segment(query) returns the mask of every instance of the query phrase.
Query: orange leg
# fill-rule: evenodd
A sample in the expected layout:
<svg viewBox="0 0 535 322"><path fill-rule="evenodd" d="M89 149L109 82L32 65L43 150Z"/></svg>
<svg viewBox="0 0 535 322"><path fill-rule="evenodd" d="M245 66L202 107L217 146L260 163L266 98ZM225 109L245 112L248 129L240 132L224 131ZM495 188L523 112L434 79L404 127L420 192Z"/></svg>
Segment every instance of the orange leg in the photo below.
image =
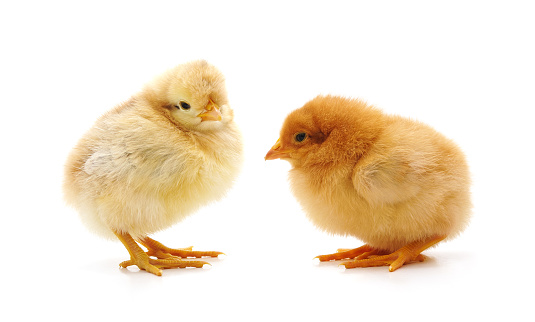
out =
<svg viewBox="0 0 535 322"><path fill-rule="evenodd" d="M321 261L336 260L341 259L352 258L355 260L343 262L342 265L347 268L385 266L390 266L388 271L392 272L399 268L405 264L414 261L425 261L425 256L419 253L443 240L447 236L435 236L422 241L413 242L390 254L386 253L383 251L375 249L368 245L365 245L356 249L350 250L343 250L337 253L328 255L322 255L317 257Z"/></svg>
<svg viewBox="0 0 535 322"><path fill-rule="evenodd" d="M182 268L191 267L202 268L204 265L209 263L202 261L184 261L174 256L160 257L157 259L150 258L148 252L144 252L141 248L128 233L122 233L114 232L118 238L126 248L130 255L130 259L119 264L121 267L125 268L132 265L136 265L141 269L156 275L161 276L161 269L174 268Z"/></svg>

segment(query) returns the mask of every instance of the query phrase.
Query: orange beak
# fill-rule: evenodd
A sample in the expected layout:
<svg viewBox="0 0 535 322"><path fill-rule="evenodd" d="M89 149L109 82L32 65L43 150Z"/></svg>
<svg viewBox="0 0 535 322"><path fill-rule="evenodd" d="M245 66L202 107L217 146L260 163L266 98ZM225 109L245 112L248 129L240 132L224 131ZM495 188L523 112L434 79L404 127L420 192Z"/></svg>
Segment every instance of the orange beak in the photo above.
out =
<svg viewBox="0 0 535 322"><path fill-rule="evenodd" d="M222 118L221 113L218 107L212 100L213 99L209 99L209 103L205 106L205 111L197 116L201 118L201 122L204 121L221 121Z"/></svg>
<svg viewBox="0 0 535 322"><path fill-rule="evenodd" d="M281 147L280 137L275 144L268 152L265 157L265 160L269 160L280 159L289 158L289 150L282 150Z"/></svg>

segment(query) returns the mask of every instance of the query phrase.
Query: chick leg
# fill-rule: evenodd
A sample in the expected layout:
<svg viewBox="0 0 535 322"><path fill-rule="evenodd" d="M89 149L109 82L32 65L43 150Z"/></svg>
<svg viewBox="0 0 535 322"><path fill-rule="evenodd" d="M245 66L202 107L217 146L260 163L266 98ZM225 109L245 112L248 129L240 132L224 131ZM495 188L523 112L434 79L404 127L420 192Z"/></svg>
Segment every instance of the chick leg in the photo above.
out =
<svg viewBox="0 0 535 322"><path fill-rule="evenodd" d="M393 272L405 264L414 261L425 261L425 256L419 253L436 244L445 238L447 236L435 236L437 237L432 237L425 240L410 243L396 251L390 254L361 259L356 259L352 261L348 261L341 264L348 268L364 267L383 266L390 266L388 271Z"/></svg>
<svg viewBox="0 0 535 322"><path fill-rule="evenodd" d="M146 237L139 240L140 243L145 246L148 250L147 254L150 256L155 256L159 258L167 258L172 257L189 258L215 257L224 253L220 252L212 251L193 251L191 247L175 249L170 248L148 237Z"/></svg>
<svg viewBox="0 0 535 322"><path fill-rule="evenodd" d="M149 262L149 257L134 240L128 233L120 233L113 231L118 238L123 244L126 248L130 255L131 259L127 261L120 263L120 266L124 268L133 265L137 265L141 269L156 275L161 276L161 270Z"/></svg>
<svg viewBox="0 0 535 322"><path fill-rule="evenodd" d="M204 265L209 263L201 261L184 261L175 257L173 258L154 259L149 257L149 255L145 252L143 250L128 233L124 233L114 232L118 238L126 248L130 255L131 259L118 264L122 267L125 268L132 265L136 265L141 269L156 275L161 276L162 274L160 268L166 269L167 268L182 268L191 267L202 268Z"/></svg>

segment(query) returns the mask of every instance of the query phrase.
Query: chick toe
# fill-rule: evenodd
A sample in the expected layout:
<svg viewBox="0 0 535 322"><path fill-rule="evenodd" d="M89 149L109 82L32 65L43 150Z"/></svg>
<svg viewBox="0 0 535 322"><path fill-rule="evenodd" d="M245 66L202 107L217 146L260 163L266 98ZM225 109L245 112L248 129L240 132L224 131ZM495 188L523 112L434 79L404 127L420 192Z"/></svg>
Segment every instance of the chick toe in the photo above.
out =
<svg viewBox="0 0 535 322"><path fill-rule="evenodd" d="M125 268L134 265L141 269L161 277L161 269L184 268L191 267L198 268L202 268L206 265L211 265L210 263L203 261L188 261L182 260L177 257L160 259L156 259L141 255L120 263L120 267Z"/></svg>
<svg viewBox="0 0 535 322"><path fill-rule="evenodd" d="M148 249L147 254L150 256L154 256L160 259L173 258L171 257L186 258L216 257L225 253L214 251L192 251L193 246L185 248L180 248L174 249L166 246L155 240L148 237L144 238L139 240L140 243Z"/></svg>
<svg viewBox="0 0 535 322"><path fill-rule="evenodd" d="M125 268L134 265L138 267L139 269L144 270L155 275L160 276L162 275L161 270L157 267L153 265L149 262L150 258L142 258L144 256L141 256L141 258L138 257L125 261L122 262L118 265L122 268Z"/></svg>
<svg viewBox="0 0 535 322"><path fill-rule="evenodd" d="M353 249L338 249L336 253L324 255L320 255L315 258L317 258L321 261L328 261L346 259L352 259L363 254L365 254L374 251L374 249L368 245L364 245L360 247Z"/></svg>
<svg viewBox="0 0 535 322"><path fill-rule="evenodd" d="M181 268L193 267L194 268L202 268L206 265L211 266L211 264L207 262L203 261L191 261L183 260L176 258L155 259L149 258L149 263L157 267L162 269Z"/></svg>

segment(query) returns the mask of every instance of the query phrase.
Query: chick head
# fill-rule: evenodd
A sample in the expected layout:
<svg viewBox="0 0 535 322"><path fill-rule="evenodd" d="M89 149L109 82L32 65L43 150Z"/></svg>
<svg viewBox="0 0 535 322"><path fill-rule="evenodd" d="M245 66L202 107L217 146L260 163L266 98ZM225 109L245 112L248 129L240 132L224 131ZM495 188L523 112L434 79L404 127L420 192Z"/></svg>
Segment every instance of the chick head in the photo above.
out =
<svg viewBox="0 0 535 322"><path fill-rule="evenodd" d="M281 159L289 161L293 167L317 165L324 165L331 162L337 162L343 160L355 160L365 153L383 127L382 114L379 110L373 108L360 101L333 96L318 96L300 108L290 113L284 121L279 138L276 143L265 156L265 160Z"/></svg>
<svg viewBox="0 0 535 322"><path fill-rule="evenodd" d="M162 106L169 119L178 125L188 130L203 131L217 130L233 120L233 112L228 103L224 75L217 69L203 60L199 60L177 66L154 81L149 87L154 92L158 105Z"/></svg>
<svg viewBox="0 0 535 322"><path fill-rule="evenodd" d="M292 112L286 119L280 132L280 137L265 157L265 160L281 159L288 161L295 166L307 160L310 155L317 151L326 138L326 134L320 127L314 115L301 108Z"/></svg>

